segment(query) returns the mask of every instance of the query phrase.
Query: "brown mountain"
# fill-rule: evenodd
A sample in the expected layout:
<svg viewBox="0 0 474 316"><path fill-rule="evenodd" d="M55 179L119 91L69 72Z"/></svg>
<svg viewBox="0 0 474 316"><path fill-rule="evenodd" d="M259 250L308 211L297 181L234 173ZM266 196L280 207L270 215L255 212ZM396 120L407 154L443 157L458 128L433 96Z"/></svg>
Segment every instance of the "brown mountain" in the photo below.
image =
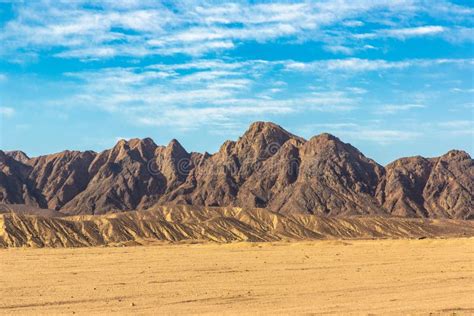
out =
<svg viewBox="0 0 474 316"><path fill-rule="evenodd" d="M362 155L359 151L350 145L342 142L337 138L327 133L314 137L301 145L287 144L272 160L265 164L265 168L250 181L245 186L249 193L242 192L242 200L262 188L266 197L257 196L260 201L265 201L258 206L268 207L274 211L290 213L295 210L324 215L382 214L383 210L374 199L375 194L378 183L384 172L383 167ZM276 180L265 183L273 185L271 189L265 187L263 182L267 181L267 176L278 164L283 167L273 171L279 174ZM287 165L286 178L279 171L284 170Z"/></svg>
<svg viewBox="0 0 474 316"><path fill-rule="evenodd" d="M382 179L378 194L380 202L390 214L402 216L413 217L452 218L472 219L474 207L473 193L474 189L474 162L466 152L460 151L452 151L438 158L427 159L422 157L415 157L399 159L386 167L386 176Z"/></svg>
<svg viewBox="0 0 474 316"><path fill-rule="evenodd" d="M150 138L119 141L113 148L100 153L67 151L52 155L31 158L19 152L0 153L0 202L24 204L55 209L67 214L100 214L135 209L144 209L161 204L186 204L200 206L227 206L258 207L282 214L308 213L326 216L373 215L438 218L473 219L474 162L466 152L452 151L438 158L413 157L400 159L384 167L363 155L359 150L329 134L321 134L307 141L290 133L274 123L256 122L236 141L226 141L216 154L189 153L175 139L166 146L157 146Z"/></svg>
<svg viewBox="0 0 474 316"><path fill-rule="evenodd" d="M136 209L143 199L158 194L162 185L161 179L148 171L147 166L147 160L153 158L157 145L150 139L133 139L129 141L121 140L111 149L98 154L94 158L88 165L85 173L89 179L87 186L60 209L69 214L94 213L100 214L115 210Z"/></svg>
<svg viewBox="0 0 474 316"><path fill-rule="evenodd" d="M238 204L238 194L241 187L257 172L262 168L267 160L278 152L282 145L289 141L302 144L304 140L284 130L276 124L270 123L257 122L252 124L245 134L237 141L228 141L223 144L218 152L211 156L204 156L188 174L185 183L161 199L165 202L182 202L195 205L224 206Z"/></svg>
<svg viewBox="0 0 474 316"><path fill-rule="evenodd" d="M17 150L15 151L9 151L5 152L6 155L11 157L14 159L23 163L27 163L30 158L22 151Z"/></svg>
<svg viewBox="0 0 474 316"><path fill-rule="evenodd" d="M58 210L86 188L90 180L88 169L96 154L90 151L83 152L73 151L62 151L64 152L29 159L27 163L31 168L28 178L32 182L36 189L40 191L46 201L48 208Z"/></svg>
<svg viewBox="0 0 474 316"><path fill-rule="evenodd" d="M31 175L32 167L14 159L14 158L6 154L2 151L0 151L0 201L4 203L15 204L24 204L33 206L46 207L47 205L44 197L40 191L36 188L29 178L29 173Z"/></svg>

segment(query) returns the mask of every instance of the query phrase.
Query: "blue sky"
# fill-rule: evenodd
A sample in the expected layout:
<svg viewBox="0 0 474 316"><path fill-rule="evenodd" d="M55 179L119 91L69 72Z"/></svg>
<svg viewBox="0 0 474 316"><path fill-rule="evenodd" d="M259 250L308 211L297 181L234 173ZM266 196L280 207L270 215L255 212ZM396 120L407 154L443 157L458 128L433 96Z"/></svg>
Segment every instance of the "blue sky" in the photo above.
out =
<svg viewBox="0 0 474 316"><path fill-rule="evenodd" d="M215 152L225 139L234 139L243 133L252 121L263 120L276 122L292 132L307 138L322 132L329 132L354 145L368 156L383 164L400 157L413 155L436 156L455 148L474 153L474 34L473 30L474 6L472 1L418 1L412 0L275 2L243 1L224 4L210 1L59 1L0 1L0 149L6 150L20 149L33 156L70 149L99 151L112 146L121 138L151 137L159 144L166 144L175 137L189 150Z"/></svg>

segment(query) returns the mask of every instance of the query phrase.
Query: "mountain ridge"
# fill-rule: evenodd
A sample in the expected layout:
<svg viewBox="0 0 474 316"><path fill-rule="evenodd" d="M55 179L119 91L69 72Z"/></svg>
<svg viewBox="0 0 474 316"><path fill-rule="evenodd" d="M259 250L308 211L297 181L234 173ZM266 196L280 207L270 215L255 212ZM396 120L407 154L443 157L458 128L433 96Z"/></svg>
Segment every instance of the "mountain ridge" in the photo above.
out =
<svg viewBox="0 0 474 316"><path fill-rule="evenodd" d="M98 153L91 151L70 151L30 158L22 151L0 152L0 202L23 204L57 210L66 214L101 214L126 210L144 209L161 204L185 204L199 206L263 207L278 213L308 213L326 216L375 215L393 215L406 217L472 219L474 206L474 162L465 151L453 150L439 157L425 158L420 156L400 158L384 166L365 156L355 147L330 134L324 133L306 140L290 133L278 125L270 122L254 122L237 141L226 141L215 154L188 152L175 138L166 146L156 145L152 138L121 140L113 147Z"/></svg>

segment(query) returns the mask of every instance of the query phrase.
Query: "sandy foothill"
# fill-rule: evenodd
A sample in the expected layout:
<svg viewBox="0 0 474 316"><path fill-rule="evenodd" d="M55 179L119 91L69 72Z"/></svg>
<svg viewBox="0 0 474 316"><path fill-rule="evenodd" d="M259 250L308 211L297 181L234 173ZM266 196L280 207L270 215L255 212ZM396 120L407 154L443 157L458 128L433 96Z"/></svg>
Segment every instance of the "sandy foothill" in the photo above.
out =
<svg viewBox="0 0 474 316"><path fill-rule="evenodd" d="M192 313L229 314L279 313L286 314L415 314L432 312L443 314L474 314L474 238L455 238L450 239L397 240L344 240L278 243L184 244L153 244L148 246L45 249L15 248L0 250L0 314L114 314Z"/></svg>

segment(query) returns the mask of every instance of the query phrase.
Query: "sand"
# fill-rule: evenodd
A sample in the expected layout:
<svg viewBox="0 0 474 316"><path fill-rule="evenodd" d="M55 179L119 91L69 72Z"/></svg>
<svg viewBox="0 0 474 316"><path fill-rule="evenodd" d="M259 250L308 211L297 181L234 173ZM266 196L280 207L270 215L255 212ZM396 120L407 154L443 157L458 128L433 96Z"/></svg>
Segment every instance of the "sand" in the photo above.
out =
<svg viewBox="0 0 474 316"><path fill-rule="evenodd" d="M115 313L119 314L186 313L271 314L275 313L386 314L428 313L432 312L444 314L474 314L474 238L459 238L455 239L316 241L281 243L185 244L172 245L166 244L132 247L113 247L42 249L13 248L0 250L0 314L30 314L59 313L94 314Z"/></svg>

